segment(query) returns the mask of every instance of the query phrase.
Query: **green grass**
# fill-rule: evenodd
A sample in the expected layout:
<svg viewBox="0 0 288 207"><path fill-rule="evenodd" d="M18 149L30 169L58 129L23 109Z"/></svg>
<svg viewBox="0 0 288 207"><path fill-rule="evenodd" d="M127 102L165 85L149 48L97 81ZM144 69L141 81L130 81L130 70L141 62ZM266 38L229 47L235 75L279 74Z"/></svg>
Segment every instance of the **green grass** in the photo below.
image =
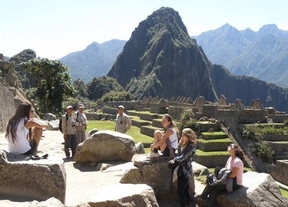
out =
<svg viewBox="0 0 288 207"><path fill-rule="evenodd" d="M142 144L147 143L151 144L153 142L153 138L151 137L140 133L140 129L139 128L135 126L131 126L131 127L127 132L127 134L134 138L135 143L141 142ZM98 130L110 130L114 131L115 126L115 122L114 121L106 120L104 121L89 121L89 123L87 126L87 131L89 131L94 128L95 128Z"/></svg>
<svg viewBox="0 0 288 207"><path fill-rule="evenodd" d="M286 197L287 199L288 197L288 191L281 188L280 189L282 196Z"/></svg>
<svg viewBox="0 0 288 207"><path fill-rule="evenodd" d="M197 155L200 156L209 156L213 155L214 156L224 155L228 155L230 154L226 151L213 151L205 152L201 150L197 149L196 152Z"/></svg>
<svg viewBox="0 0 288 207"><path fill-rule="evenodd" d="M207 139L209 140L202 139L198 139L198 142L205 143L228 143L226 142L231 143L229 142L234 143L228 138L224 138L222 139Z"/></svg>

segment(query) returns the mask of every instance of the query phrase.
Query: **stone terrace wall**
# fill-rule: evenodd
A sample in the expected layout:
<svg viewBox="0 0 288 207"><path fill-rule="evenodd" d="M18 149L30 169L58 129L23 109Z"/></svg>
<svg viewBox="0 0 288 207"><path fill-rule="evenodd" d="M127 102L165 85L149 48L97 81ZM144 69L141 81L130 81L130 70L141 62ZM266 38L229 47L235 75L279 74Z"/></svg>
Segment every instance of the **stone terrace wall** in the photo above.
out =
<svg viewBox="0 0 288 207"><path fill-rule="evenodd" d="M288 185L288 181L287 177L288 173L288 160L280 160L276 161L276 166L274 165L267 166L268 168L267 170L270 175L276 180L284 184L284 185Z"/></svg>
<svg viewBox="0 0 288 207"><path fill-rule="evenodd" d="M260 122L266 122L266 111L264 110L253 110L246 109L242 110L238 117L239 123L248 124Z"/></svg>
<svg viewBox="0 0 288 207"><path fill-rule="evenodd" d="M126 111L127 110L134 110L136 106L136 105L140 104L140 101L110 101L106 103L106 105L117 109L117 108L119 105L123 105Z"/></svg>

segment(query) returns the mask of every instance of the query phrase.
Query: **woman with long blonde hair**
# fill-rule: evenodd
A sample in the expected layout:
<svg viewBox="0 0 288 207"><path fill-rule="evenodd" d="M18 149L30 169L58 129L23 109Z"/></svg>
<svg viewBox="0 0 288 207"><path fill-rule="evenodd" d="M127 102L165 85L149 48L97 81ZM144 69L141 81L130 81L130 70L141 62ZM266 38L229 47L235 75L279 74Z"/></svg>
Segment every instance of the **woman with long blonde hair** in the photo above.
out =
<svg viewBox="0 0 288 207"><path fill-rule="evenodd" d="M191 129L189 128L184 128L182 131L182 135L180 141L178 145L178 154L173 160L169 161L169 165L179 165L179 167L177 173L178 178L177 181L177 193L179 198L180 204L181 207L185 207L190 205L191 193L190 195L189 185L189 181L193 173L192 165L193 155L195 154L196 150L197 136L195 132Z"/></svg>

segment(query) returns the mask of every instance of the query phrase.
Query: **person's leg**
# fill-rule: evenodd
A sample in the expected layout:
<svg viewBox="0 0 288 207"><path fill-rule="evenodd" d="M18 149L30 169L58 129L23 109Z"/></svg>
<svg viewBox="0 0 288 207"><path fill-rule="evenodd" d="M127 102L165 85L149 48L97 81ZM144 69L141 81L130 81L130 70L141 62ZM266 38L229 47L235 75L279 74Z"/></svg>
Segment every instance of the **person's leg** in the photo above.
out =
<svg viewBox="0 0 288 207"><path fill-rule="evenodd" d="M71 147L71 136L69 135L68 134L65 140L64 148L65 154L67 158L70 157L69 147L70 149Z"/></svg>
<svg viewBox="0 0 288 207"><path fill-rule="evenodd" d="M78 143L77 142L76 135L74 134L75 135L71 135L71 145L72 157L74 157Z"/></svg>
<svg viewBox="0 0 288 207"><path fill-rule="evenodd" d="M187 179L187 184L184 191L186 202L186 206L190 206L190 201L191 197L189 189L189 179Z"/></svg>
<svg viewBox="0 0 288 207"><path fill-rule="evenodd" d="M154 143L156 143L160 140L163 135L163 133L159 130L155 130L154 133Z"/></svg>
<svg viewBox="0 0 288 207"><path fill-rule="evenodd" d="M35 140L36 144L36 148L33 153L35 155L37 155L38 151L38 147L42 136L42 132L43 132L42 128L34 128L32 132L32 139Z"/></svg>
<svg viewBox="0 0 288 207"><path fill-rule="evenodd" d="M81 142L81 131L77 130L76 130L76 135L75 133L76 137L77 145Z"/></svg>
<svg viewBox="0 0 288 207"><path fill-rule="evenodd" d="M187 178L183 175L179 177L178 176L177 185L177 192L179 199L180 205L181 207L185 207L189 204L186 203L186 198L185 189L189 188L188 183L188 178Z"/></svg>
<svg viewBox="0 0 288 207"><path fill-rule="evenodd" d="M194 174L193 171L189 180L189 187L190 195L194 197L195 193L196 195L195 190L195 185Z"/></svg>
<svg viewBox="0 0 288 207"><path fill-rule="evenodd" d="M207 201L207 203L208 207L213 207L215 203L216 197L220 194L218 193L222 192L226 190L226 185L215 185L215 186L211 192L210 191L209 197Z"/></svg>
<svg viewBox="0 0 288 207"><path fill-rule="evenodd" d="M86 131L81 131L81 142L85 141L86 137Z"/></svg>

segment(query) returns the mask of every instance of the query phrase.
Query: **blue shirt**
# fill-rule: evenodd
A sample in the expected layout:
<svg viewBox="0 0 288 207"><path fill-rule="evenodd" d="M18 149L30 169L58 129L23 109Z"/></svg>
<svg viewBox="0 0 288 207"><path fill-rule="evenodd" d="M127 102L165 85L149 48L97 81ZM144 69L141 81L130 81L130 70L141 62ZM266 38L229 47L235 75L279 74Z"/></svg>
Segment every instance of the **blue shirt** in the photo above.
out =
<svg viewBox="0 0 288 207"><path fill-rule="evenodd" d="M193 171L192 166L193 155L195 154L196 150L196 146L192 144L189 144L185 150L181 149L178 149L178 156L177 156L173 159L179 164L179 168L182 167L183 173L185 177L190 178L192 174Z"/></svg>

